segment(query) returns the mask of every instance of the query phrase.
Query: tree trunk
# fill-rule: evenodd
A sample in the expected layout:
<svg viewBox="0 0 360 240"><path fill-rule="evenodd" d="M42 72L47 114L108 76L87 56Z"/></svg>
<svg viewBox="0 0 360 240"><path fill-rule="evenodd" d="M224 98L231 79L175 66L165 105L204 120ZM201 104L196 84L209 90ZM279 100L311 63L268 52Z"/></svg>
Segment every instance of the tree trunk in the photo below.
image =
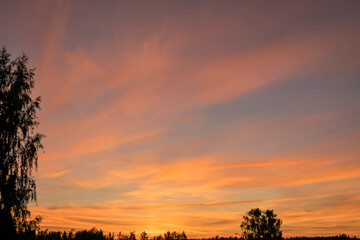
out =
<svg viewBox="0 0 360 240"><path fill-rule="evenodd" d="M1 209L0 212L0 232L3 237L1 238L3 239L10 240L17 239L15 225L11 215L11 213L10 211L5 209Z"/></svg>

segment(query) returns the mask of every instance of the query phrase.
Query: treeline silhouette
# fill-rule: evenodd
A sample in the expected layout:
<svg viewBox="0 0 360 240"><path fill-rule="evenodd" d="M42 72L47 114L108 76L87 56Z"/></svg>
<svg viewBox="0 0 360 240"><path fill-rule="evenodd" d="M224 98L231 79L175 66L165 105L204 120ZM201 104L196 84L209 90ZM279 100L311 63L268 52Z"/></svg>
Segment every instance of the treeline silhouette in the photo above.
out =
<svg viewBox="0 0 360 240"><path fill-rule="evenodd" d="M77 231L73 230L69 231L57 231L41 230L35 226L35 228L25 231L19 235L19 240L188 240L188 239L184 231L180 233L175 231L171 232L169 231L163 234L150 237L148 235L145 231L141 233L139 237L136 236L135 232L131 232L128 234L124 234L121 232L117 233L111 233L105 234L102 230L98 230L95 228L88 230Z"/></svg>
<svg viewBox="0 0 360 240"><path fill-rule="evenodd" d="M330 236L326 236L308 237L292 237L282 238L285 240L353 240L360 239L355 236L352 237L348 235L344 234L339 234L341 235ZM223 237L215 236L216 237L208 238L190 238L187 240L246 240L242 237L238 237L238 236L233 237L231 236L227 237ZM267 240L263 238L257 239L256 238L252 240Z"/></svg>
<svg viewBox="0 0 360 240"><path fill-rule="evenodd" d="M221 237L217 236L210 238L188 238L184 231L183 232L169 231L163 234L150 237L148 235L145 231L138 236L133 232L128 233L130 234L125 234L121 232L117 233L109 233L105 234L101 229L99 230L95 228L88 230L77 231L73 230L69 231L58 231L40 230L36 224L34 224L33 227L28 229L18 236L18 240L246 240L242 237L234 236L225 237ZM294 237L284 238L284 240L353 240L360 239L355 236L351 237L351 236L344 234L339 235L322 237ZM0 235L1 238L1 232Z"/></svg>
<svg viewBox="0 0 360 240"><path fill-rule="evenodd" d="M351 236L344 234L339 234L341 235L331 236L326 236L308 237L295 237L285 238L288 240L343 240L358 239L360 239L355 236L351 237Z"/></svg>

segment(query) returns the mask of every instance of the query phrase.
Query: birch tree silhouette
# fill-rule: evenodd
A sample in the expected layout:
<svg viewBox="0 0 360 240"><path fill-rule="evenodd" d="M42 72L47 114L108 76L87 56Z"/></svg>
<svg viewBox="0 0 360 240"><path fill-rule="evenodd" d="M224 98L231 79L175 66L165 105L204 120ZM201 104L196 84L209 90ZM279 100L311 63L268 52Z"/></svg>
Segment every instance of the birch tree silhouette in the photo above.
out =
<svg viewBox="0 0 360 240"><path fill-rule="evenodd" d="M27 68L28 59L24 54L11 62L10 55L3 46L0 52L0 231L8 237L7 239L15 239L16 232L20 232L26 229L29 221L30 212L27 207L30 201L36 201L36 185L32 172L37 169L38 151L43 148L41 141L45 135L37 133L36 129L39 123L36 114L40 107L40 97L32 98L31 94L34 87L34 69Z"/></svg>

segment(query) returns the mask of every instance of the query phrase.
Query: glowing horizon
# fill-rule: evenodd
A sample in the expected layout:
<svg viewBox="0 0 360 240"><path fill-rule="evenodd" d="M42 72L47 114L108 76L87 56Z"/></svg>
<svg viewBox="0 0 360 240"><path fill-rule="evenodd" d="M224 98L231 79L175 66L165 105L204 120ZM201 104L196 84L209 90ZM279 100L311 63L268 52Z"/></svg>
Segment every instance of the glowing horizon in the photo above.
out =
<svg viewBox="0 0 360 240"><path fill-rule="evenodd" d="M39 1L7 1L0 10L0 42L14 58L23 52L29 56L30 67L36 67L36 84L34 94L42 96L39 131L47 136L44 141L45 153L41 153L36 174L38 201L30 207L33 216L40 215L44 217L41 228L55 230L100 228L106 232L146 232L156 234L168 231L185 231L189 237L233 236L241 231L239 226L243 215L252 208L273 209L283 222L284 236L304 236L346 234L360 236L360 80L360 5L358 1L272 1L198 1L194 2L142 1Z"/></svg>

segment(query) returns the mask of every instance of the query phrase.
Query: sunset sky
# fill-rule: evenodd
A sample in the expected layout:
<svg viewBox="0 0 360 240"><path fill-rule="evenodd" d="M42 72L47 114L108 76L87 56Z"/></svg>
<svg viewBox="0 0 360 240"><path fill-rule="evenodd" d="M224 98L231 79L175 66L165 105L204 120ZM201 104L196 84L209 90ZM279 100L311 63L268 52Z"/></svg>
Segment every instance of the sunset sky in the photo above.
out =
<svg viewBox="0 0 360 240"><path fill-rule="evenodd" d="M105 232L147 231L151 235L168 231L185 231L189 237L232 236L241 232L240 225L243 215L252 208L273 209L283 221L284 236L348 234L360 236L360 1L59 1L2 1L0 7L0 42L14 58L24 53L30 57L29 66L36 67L36 84L33 96L42 95L39 132L46 134L44 153L40 153L38 170L36 174L38 199L37 204L31 204L32 216L41 215L45 218L40 227L55 230L102 228Z"/></svg>

